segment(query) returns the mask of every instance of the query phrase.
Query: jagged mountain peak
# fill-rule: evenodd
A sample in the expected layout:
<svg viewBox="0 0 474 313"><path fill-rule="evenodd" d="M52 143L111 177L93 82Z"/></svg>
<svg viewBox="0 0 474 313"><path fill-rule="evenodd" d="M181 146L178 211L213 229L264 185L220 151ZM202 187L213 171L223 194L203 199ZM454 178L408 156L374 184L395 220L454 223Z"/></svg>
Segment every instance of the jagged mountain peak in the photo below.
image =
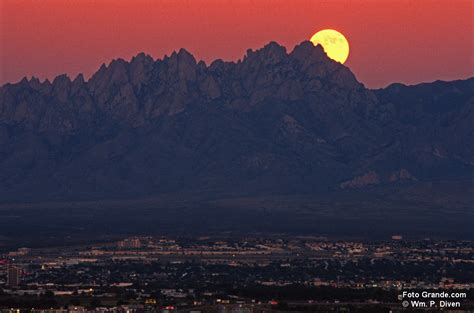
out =
<svg viewBox="0 0 474 313"><path fill-rule="evenodd" d="M81 84L85 83L85 81L84 77L82 73L80 73L74 78L73 83L74 84Z"/></svg>
<svg viewBox="0 0 474 313"><path fill-rule="evenodd" d="M107 66L104 62L86 83L81 75L72 80L66 75L56 77L50 87L43 84L40 89L37 83L31 83L27 81L20 83L26 88L30 87L40 92L42 96L52 100L53 106L59 103L74 102L74 107L91 113L98 112L121 123L136 125L143 125L163 115L172 115L180 113L199 104L212 102L221 106L246 111L264 104L272 99L282 101L303 101L305 97L319 93L336 93L347 94L350 89L360 94L349 94L350 105L355 105L363 99L371 98L348 68L329 59L320 46L314 46L309 41L297 45L291 53L287 53L286 48L275 42L270 42L263 47L254 51L249 50L246 56L240 62L228 62L217 59L208 66L203 62L196 63L194 56L185 49L181 49L162 59L155 60L150 56L140 52L129 61L120 58L112 60ZM55 123L42 124L42 129L58 127ZM339 100L333 103L334 108L344 104Z"/></svg>
<svg viewBox="0 0 474 313"><path fill-rule="evenodd" d="M141 52L131 58L130 63L134 63L135 62L139 63L144 62L154 62L154 61L153 57L148 54L144 53L145 52Z"/></svg>
<svg viewBox="0 0 474 313"><path fill-rule="evenodd" d="M250 60L253 58L258 58L263 61L267 63L276 63L280 62L288 57L285 47L280 45L277 42L273 41L267 44L263 47L254 51L250 49L247 52L244 58L243 62Z"/></svg>
<svg viewBox="0 0 474 313"><path fill-rule="evenodd" d="M291 56L299 60L307 59L311 59L313 61L318 61L326 57L327 59L327 56L322 46L318 44L318 45L315 46L312 42L308 41L304 41L299 44L295 46L295 47L291 53Z"/></svg>
<svg viewBox="0 0 474 313"><path fill-rule="evenodd" d="M127 81L127 76L133 76L132 80L135 85L144 82L137 77L143 76L142 72L150 71L162 64L177 69L179 63L181 67L180 71L181 73L180 78L194 78L193 71L197 70L201 72L212 72L219 73L223 71L234 70L238 72L246 71L240 68L250 63L254 64L259 63L268 65L282 63L287 63L292 60L303 64L303 70L307 69L308 65L314 64L318 64L320 68L316 75L326 75L325 71L333 71L339 67L346 71L350 71L338 63L333 61L327 57L321 46L314 46L310 41L305 41L297 45L291 53L287 53L286 48L273 40L261 48L254 51L249 49L243 59L236 62L229 61L215 60L208 66L202 61L198 63L192 54L184 48L172 52L171 56L166 56L162 59L155 60L149 55L142 52L134 56L128 62L122 58L113 59L109 64L103 63L95 73L93 73L89 81L85 81L83 76L78 80L83 80L93 86L97 85L97 80L102 82L105 80L118 83L123 83ZM53 81L64 83L65 78L71 79L63 74L54 78ZM31 83L26 77L20 83L27 85ZM309 73L315 75L315 70ZM32 83L37 85L37 81Z"/></svg>

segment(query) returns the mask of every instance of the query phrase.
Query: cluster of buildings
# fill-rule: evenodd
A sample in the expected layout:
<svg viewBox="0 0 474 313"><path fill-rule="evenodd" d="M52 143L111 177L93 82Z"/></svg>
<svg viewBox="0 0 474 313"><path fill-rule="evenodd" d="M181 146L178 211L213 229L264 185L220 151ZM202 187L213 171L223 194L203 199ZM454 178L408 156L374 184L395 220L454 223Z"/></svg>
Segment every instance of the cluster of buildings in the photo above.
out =
<svg viewBox="0 0 474 313"><path fill-rule="evenodd" d="M435 288L474 289L474 268L474 243L467 241L429 241L425 240L409 242L397 237L385 242L333 241L322 238L305 237L269 238L168 238L130 237L120 241L86 246L75 246L58 249L31 249L23 248L0 255L0 309L3 298L14 298L21 302L22 297L43 297L48 294L63 307L75 299L95 299L98 307L103 307L103 312L142 312L145 307L158 307L163 311L178 304L182 307L215 305L244 310L249 304L253 311L256 305L267 305L270 299L258 299L258 294L281 288L306 292L320 288L332 288L337 298L337 289L348 288L356 290L376 288L388 293L393 291L415 288L431 289ZM246 289L257 290L256 296L236 294L236 290ZM78 308L88 308L88 301L73 305ZM66 313L62 311L39 311L35 313Z"/></svg>

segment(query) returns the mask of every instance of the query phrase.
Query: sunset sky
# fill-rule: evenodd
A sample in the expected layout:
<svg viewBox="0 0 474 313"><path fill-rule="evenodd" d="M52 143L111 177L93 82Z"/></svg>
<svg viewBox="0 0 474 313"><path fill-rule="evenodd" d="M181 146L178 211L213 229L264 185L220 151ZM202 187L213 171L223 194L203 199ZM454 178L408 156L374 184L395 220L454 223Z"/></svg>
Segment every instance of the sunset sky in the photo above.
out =
<svg viewBox="0 0 474 313"><path fill-rule="evenodd" d="M217 58L236 60L243 56L248 48L258 48L271 41L276 41L291 51L296 44L311 37L317 31L326 28L333 28L344 34L350 43L350 55L346 63L361 82L372 88L384 86L392 82L415 83L437 80L452 80L474 76L473 35L473 0L402 0L398 1L352 0L315 1L293 0L168 0L158 1L132 0L74 1L44 0L38 1L0 0L0 83L15 82L26 76L53 79L57 74L66 73L72 77L82 72L88 77L102 64L119 57L127 59L142 51L158 59L182 47L208 63Z"/></svg>

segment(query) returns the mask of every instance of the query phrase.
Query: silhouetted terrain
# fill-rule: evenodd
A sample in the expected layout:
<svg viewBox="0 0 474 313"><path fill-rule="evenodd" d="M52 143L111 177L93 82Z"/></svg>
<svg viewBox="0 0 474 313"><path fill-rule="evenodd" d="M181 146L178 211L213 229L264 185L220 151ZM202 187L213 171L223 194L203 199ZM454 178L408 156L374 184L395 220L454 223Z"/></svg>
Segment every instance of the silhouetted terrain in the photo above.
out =
<svg viewBox="0 0 474 313"><path fill-rule="evenodd" d="M315 47L309 42L303 42L290 53L276 43L271 43L256 51L249 50L243 60L234 63L218 60L207 66L183 49L162 60L155 60L141 53L128 62L120 59L103 66L86 83L81 75L72 81L65 75L59 76L51 83L33 79L5 85L0 89L0 199L4 202L136 198L183 192L255 194L309 194L372 186L447 180L465 180L469 185L474 175L474 79L407 86L395 84L381 90L368 90L359 82L348 68L328 58L320 46Z"/></svg>

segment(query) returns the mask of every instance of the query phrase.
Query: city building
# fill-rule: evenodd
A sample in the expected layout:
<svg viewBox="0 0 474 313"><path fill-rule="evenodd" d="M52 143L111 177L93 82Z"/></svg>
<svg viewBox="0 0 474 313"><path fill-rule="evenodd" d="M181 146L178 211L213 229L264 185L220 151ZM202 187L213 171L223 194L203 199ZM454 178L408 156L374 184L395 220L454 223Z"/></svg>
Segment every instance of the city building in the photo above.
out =
<svg viewBox="0 0 474 313"><path fill-rule="evenodd" d="M15 287L19 285L21 280L21 269L17 267L13 266L9 266L7 272L7 286L11 287Z"/></svg>
<svg viewBox="0 0 474 313"><path fill-rule="evenodd" d="M123 249L137 249L142 247L141 242L139 238L127 238L117 243L117 247Z"/></svg>

